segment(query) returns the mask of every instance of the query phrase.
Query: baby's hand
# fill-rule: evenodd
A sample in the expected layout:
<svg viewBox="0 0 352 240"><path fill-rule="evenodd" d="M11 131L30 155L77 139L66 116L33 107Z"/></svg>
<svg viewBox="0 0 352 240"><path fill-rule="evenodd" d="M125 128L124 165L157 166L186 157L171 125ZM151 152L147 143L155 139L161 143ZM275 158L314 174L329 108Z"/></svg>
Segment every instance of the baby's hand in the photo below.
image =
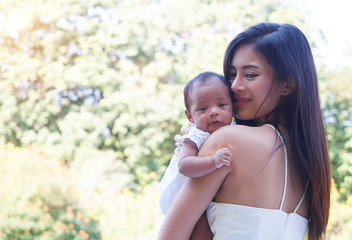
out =
<svg viewBox="0 0 352 240"><path fill-rule="evenodd" d="M181 142L183 138L182 136L183 134L184 135L188 134L189 128L190 127L194 125L194 123L189 122L189 126L188 127L184 126L182 126L180 130L182 135L178 135L175 135L174 140L175 138L176 143L180 143Z"/></svg>
<svg viewBox="0 0 352 240"><path fill-rule="evenodd" d="M229 149L227 148L223 148L219 150L212 156L212 159L216 168L219 168L223 166L224 165L229 166L231 163L232 155Z"/></svg>
<svg viewBox="0 0 352 240"><path fill-rule="evenodd" d="M179 143L181 143L183 139L183 135L189 134L188 133L190 125L191 126L196 125L193 123L189 122L189 127L183 126L182 128L181 126L181 131L182 135L175 135L174 139L176 143L176 145ZM174 154L177 156L179 156L180 148L181 147L177 147L174 151Z"/></svg>

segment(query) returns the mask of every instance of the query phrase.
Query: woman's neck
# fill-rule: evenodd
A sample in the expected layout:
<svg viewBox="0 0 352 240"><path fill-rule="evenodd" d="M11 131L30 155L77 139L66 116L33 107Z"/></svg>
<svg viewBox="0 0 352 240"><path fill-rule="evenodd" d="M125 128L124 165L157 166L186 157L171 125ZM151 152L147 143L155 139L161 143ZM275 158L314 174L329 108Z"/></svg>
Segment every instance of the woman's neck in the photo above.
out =
<svg viewBox="0 0 352 240"><path fill-rule="evenodd" d="M250 120L243 120L236 117L235 116L235 120L236 124L250 126L258 126L258 122L255 120L254 119Z"/></svg>

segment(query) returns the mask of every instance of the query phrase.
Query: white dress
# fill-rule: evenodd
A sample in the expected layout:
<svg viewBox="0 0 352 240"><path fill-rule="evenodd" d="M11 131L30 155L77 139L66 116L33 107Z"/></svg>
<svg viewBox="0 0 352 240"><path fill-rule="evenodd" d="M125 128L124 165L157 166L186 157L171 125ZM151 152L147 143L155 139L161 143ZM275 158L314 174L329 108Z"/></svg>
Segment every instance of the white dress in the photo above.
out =
<svg viewBox="0 0 352 240"><path fill-rule="evenodd" d="M186 177L178 171L178 157L174 154L165 173L161 180L160 185L160 199L159 203L161 210L161 214L166 214L172 203L174 199L181 187ZM187 135L184 135L181 143L175 145L181 146L185 139L189 139L197 144L198 151L208 137L209 137L210 133L202 131L194 126L191 126L188 131Z"/></svg>
<svg viewBox="0 0 352 240"><path fill-rule="evenodd" d="M213 240L228 240L232 239L245 240L303 240L308 227L308 219L305 218L296 213L304 198L305 192L295 209L293 213L287 213L282 210L286 192L287 182L287 152L286 147L279 132L272 126L268 125L276 131L283 143L285 155L285 172L284 189L279 209L267 209L234 204L211 202L206 211L207 217L211 230L214 235Z"/></svg>

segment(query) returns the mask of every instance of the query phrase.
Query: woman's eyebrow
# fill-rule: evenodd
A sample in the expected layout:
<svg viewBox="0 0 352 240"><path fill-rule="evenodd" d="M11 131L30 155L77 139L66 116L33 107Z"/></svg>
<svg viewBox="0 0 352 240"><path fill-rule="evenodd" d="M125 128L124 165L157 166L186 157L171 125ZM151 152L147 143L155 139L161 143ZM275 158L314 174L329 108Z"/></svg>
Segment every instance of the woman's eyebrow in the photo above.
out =
<svg viewBox="0 0 352 240"><path fill-rule="evenodd" d="M247 69L252 68L259 69L259 67L255 65L246 65L241 67L243 68L241 69Z"/></svg>
<svg viewBox="0 0 352 240"><path fill-rule="evenodd" d="M255 65L247 65L240 67L243 69L248 69L252 68L259 69L259 67ZM236 70L237 69L233 66L230 66L230 69Z"/></svg>

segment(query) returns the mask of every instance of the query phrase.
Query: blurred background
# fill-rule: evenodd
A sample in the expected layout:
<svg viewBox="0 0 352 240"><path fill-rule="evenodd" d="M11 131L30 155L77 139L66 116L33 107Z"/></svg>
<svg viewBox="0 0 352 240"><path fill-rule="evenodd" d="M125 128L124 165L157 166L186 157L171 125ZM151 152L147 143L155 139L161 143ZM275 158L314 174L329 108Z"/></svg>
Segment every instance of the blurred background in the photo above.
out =
<svg viewBox="0 0 352 240"><path fill-rule="evenodd" d="M134 240L156 239L163 217L159 211L158 183L164 172L175 147L173 137L187 121L184 112L182 91L185 83L201 71L213 71L222 73L222 62L226 46L233 37L250 25L265 21L295 24L306 34L312 46L317 65L321 98L329 144L333 178L332 200L327 239L352 239L352 39L348 25L352 20L348 13L347 1L337 0L329 4L323 1L263 0L90 0L1 0L0 9L0 239L106 239Z"/></svg>

